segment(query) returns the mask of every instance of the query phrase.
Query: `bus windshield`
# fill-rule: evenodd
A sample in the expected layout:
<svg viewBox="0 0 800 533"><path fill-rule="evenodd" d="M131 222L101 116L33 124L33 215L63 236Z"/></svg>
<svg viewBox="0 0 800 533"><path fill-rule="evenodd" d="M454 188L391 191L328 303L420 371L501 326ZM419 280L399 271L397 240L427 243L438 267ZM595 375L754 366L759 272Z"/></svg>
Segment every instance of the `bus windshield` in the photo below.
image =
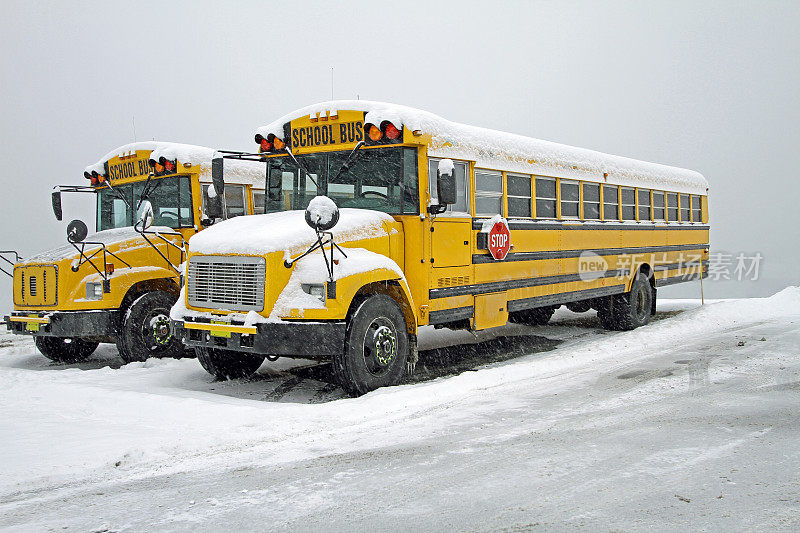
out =
<svg viewBox="0 0 800 533"><path fill-rule="evenodd" d="M155 217L154 225L174 228L193 227L192 212L192 200L189 176L169 176L162 178L157 178L151 181L149 199L152 204ZM116 194L106 187L97 191L97 231L132 226L134 222L135 211L145 187L145 181L115 186ZM128 202L123 201L119 196L124 196Z"/></svg>
<svg viewBox="0 0 800 533"><path fill-rule="evenodd" d="M264 209L265 213L296 209L305 209L312 198L318 195L330 196L339 207L371 209L393 214L419 214L419 199L416 148L392 148L360 149L353 155L347 168L342 168L351 151L320 153L297 156L298 161L308 172L301 171L289 156L270 158L267 171L268 179Z"/></svg>

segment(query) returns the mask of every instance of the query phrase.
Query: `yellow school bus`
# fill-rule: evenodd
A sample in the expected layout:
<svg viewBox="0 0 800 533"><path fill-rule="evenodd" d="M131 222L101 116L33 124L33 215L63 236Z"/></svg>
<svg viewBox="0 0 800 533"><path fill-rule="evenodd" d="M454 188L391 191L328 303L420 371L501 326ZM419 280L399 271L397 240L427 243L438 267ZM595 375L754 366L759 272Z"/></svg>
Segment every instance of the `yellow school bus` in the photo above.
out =
<svg viewBox="0 0 800 533"><path fill-rule="evenodd" d="M171 334L168 312L178 295L181 282L180 267L185 258L185 242L198 231L218 219L251 213L256 205L263 201L264 166L239 161L228 175L229 183L224 196L208 195L214 149L166 142L140 142L119 147L85 169L84 176L89 184L56 186L53 192L53 208L57 219L62 219L61 195L65 192L96 195L96 233L89 235L85 224L77 220L69 224L66 245L23 260L16 255L13 267L13 311L3 319L11 333L32 335L40 352L54 361L73 362L87 358L101 342L115 343L124 361L144 361L147 357L181 356L185 348ZM147 207L148 222L138 225L137 210L143 212Z"/></svg>
<svg viewBox="0 0 800 533"><path fill-rule="evenodd" d="M696 172L623 158L506 133L449 122L433 114L401 106L363 101L332 101L301 109L257 130L258 153L227 156L264 161L267 168L265 214L223 222L190 240L186 287L172 311L175 331L196 353L206 370L222 379L253 373L266 358L282 356L331 360L338 380L349 393L358 394L396 383L417 360L416 335L421 325L482 330L514 322L544 325L561 304L577 312L595 309L603 327L624 330L649 323L659 287L706 276L709 237L706 179ZM216 177L224 176L229 159L222 159Z"/></svg>

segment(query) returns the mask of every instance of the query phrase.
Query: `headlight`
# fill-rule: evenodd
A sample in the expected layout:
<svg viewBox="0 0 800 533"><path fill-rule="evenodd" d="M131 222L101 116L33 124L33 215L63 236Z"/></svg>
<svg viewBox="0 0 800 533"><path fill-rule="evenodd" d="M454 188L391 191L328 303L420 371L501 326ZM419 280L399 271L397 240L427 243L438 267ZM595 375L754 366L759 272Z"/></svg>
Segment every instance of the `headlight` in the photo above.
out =
<svg viewBox="0 0 800 533"><path fill-rule="evenodd" d="M101 300L103 297L103 286L102 282L86 282L86 300Z"/></svg>
<svg viewBox="0 0 800 533"><path fill-rule="evenodd" d="M326 302L325 285L323 284L302 284L302 290L307 293L319 299L324 303Z"/></svg>

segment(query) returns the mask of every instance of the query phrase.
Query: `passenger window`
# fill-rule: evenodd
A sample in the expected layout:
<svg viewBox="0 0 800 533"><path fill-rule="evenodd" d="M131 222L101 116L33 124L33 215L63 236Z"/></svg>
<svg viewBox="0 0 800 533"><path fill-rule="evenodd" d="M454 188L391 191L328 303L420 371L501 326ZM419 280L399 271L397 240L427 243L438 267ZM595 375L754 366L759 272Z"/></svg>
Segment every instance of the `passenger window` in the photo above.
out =
<svg viewBox="0 0 800 533"><path fill-rule="evenodd" d="M460 161L454 161L454 167L457 191L457 199L456 204L448 205L446 213L469 215L468 198L467 163ZM429 159L428 163L429 181L429 191L432 198L436 198L437 194L437 174L439 159Z"/></svg>
<svg viewBox="0 0 800 533"><path fill-rule="evenodd" d="M636 220L635 190L632 188L621 188L621 211L623 220Z"/></svg>
<svg viewBox="0 0 800 533"><path fill-rule="evenodd" d="M668 220L673 222L678 221L679 210L678 209L678 195L675 193L667 193L667 208Z"/></svg>
<svg viewBox="0 0 800 533"><path fill-rule="evenodd" d="M253 214L263 214L265 211L265 190L255 190L255 188L252 192L253 196Z"/></svg>
<svg viewBox="0 0 800 533"><path fill-rule="evenodd" d="M639 220L640 221L651 221L650 190L646 189L638 189Z"/></svg>
<svg viewBox="0 0 800 533"><path fill-rule="evenodd" d="M561 196L561 218L579 218L579 187L577 182L562 179L560 182Z"/></svg>
<svg viewBox="0 0 800 533"><path fill-rule="evenodd" d="M502 214L502 173L494 171L475 169L475 215L489 215Z"/></svg>
<svg viewBox="0 0 800 533"><path fill-rule="evenodd" d="M604 220L619 220L619 208L618 187L614 186L603 186L603 205L604 203L603 212Z"/></svg>
<svg viewBox="0 0 800 533"><path fill-rule="evenodd" d="M600 220L600 185L592 183L583 183L583 218L590 220Z"/></svg>
<svg viewBox="0 0 800 533"><path fill-rule="evenodd" d="M508 213L508 217L532 217L531 206L531 177L527 175L520 175L508 174L506 179L507 183Z"/></svg>
<svg viewBox="0 0 800 533"><path fill-rule="evenodd" d="M535 176L536 200L536 218L556 218L556 182L555 178L550 178Z"/></svg>
<svg viewBox="0 0 800 533"><path fill-rule="evenodd" d="M680 217L681 222L688 222L691 220L690 215L690 210L689 195L685 195L681 194L680 197L680 209L681 219Z"/></svg>
<svg viewBox="0 0 800 533"><path fill-rule="evenodd" d="M665 203L665 197L664 192L658 191L653 191L653 219L657 221L662 221L666 220Z"/></svg>
<svg viewBox="0 0 800 533"><path fill-rule="evenodd" d="M701 222L702 218L701 205L701 200L699 196L694 195L691 197L692 215L692 222Z"/></svg>

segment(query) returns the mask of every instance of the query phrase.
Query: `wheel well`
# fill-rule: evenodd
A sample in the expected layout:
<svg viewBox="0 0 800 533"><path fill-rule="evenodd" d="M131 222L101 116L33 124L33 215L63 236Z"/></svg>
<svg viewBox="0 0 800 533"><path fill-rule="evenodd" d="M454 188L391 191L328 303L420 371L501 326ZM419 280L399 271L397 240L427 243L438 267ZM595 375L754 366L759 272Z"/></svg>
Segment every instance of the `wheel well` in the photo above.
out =
<svg viewBox="0 0 800 533"><path fill-rule="evenodd" d="M166 278L159 278L138 282L129 288L121 304L120 309L124 310L134 301L142 295L149 292L160 291L168 293L177 298L180 292L178 286L172 279Z"/></svg>
<svg viewBox="0 0 800 533"><path fill-rule="evenodd" d="M405 318L408 333L416 334L416 319L412 308L399 284L396 280L387 280L370 283L360 288L354 296L347 313L347 318L348 322L361 303L369 297L376 294L383 294L392 298L398 305Z"/></svg>

